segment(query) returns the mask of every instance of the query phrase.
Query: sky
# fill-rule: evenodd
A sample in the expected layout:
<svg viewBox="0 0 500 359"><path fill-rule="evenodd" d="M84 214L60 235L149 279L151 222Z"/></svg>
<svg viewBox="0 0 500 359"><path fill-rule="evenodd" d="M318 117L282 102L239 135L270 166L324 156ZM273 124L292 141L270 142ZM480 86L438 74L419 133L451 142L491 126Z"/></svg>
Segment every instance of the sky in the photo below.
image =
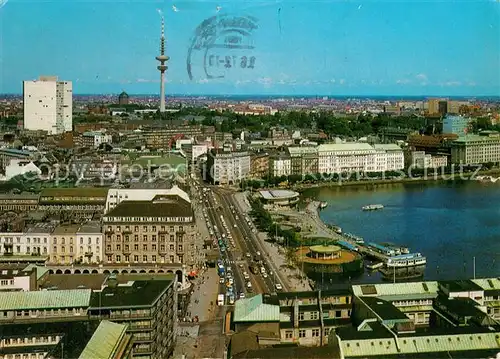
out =
<svg viewBox="0 0 500 359"><path fill-rule="evenodd" d="M500 0L434 0L430 1L376 0L355 1L297 0L222 0L218 2L201 0L167 1L143 0L0 0L0 93L22 93L22 81L35 79L40 75L57 75L61 79L73 81L74 94L114 94L125 91L131 94L159 94L160 79L155 58L158 54L162 12L165 18L166 53L170 58L166 75L166 93L193 95L317 95L500 96ZM196 37L196 29L207 19L211 19L212 36ZM250 31L244 26L231 26L231 21L250 17L254 28ZM188 61L191 67L192 78L187 74ZM225 68L226 56L231 68Z"/></svg>

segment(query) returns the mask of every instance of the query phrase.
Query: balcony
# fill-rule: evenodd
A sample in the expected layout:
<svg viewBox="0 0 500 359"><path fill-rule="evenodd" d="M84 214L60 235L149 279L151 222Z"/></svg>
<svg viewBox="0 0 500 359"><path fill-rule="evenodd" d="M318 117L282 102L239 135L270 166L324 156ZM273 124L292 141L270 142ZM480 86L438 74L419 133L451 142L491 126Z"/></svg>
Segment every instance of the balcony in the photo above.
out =
<svg viewBox="0 0 500 359"><path fill-rule="evenodd" d="M130 248L130 247L127 249L128 248L124 248L122 252L123 252L123 254L127 255L131 254L131 250L132 251Z"/></svg>
<svg viewBox="0 0 500 359"><path fill-rule="evenodd" d="M110 255L114 254L114 251L111 249L105 249L105 253L106 255Z"/></svg>
<svg viewBox="0 0 500 359"><path fill-rule="evenodd" d="M122 234L125 235L129 235L133 233L132 230L128 229L126 229L122 231Z"/></svg>
<svg viewBox="0 0 500 359"><path fill-rule="evenodd" d="M105 230L104 233L108 235L110 235L114 233L114 230L109 228Z"/></svg>
<svg viewBox="0 0 500 359"><path fill-rule="evenodd" d="M84 255L88 257L92 257L93 256L93 252L86 251Z"/></svg>

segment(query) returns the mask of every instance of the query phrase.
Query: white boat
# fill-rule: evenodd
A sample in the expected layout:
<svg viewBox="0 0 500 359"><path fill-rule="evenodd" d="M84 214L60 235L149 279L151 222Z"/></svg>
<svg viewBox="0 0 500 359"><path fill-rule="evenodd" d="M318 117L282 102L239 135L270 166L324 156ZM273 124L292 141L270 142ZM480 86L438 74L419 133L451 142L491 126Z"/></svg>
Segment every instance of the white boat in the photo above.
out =
<svg viewBox="0 0 500 359"><path fill-rule="evenodd" d="M422 266L426 264L426 257L424 257L419 253L414 253L410 254L404 254L388 258L386 265L389 268L401 268L418 266Z"/></svg>
<svg viewBox="0 0 500 359"><path fill-rule="evenodd" d="M367 268L371 270L375 270L380 268L383 267L384 263L383 262L379 262L377 263L373 263L366 266Z"/></svg>
<svg viewBox="0 0 500 359"><path fill-rule="evenodd" d="M321 209L323 209L327 207L328 206L328 202L320 202L319 207Z"/></svg>
<svg viewBox="0 0 500 359"><path fill-rule="evenodd" d="M375 204L371 205L363 206L362 209L364 211L368 211L379 210L384 208L384 206L380 204Z"/></svg>

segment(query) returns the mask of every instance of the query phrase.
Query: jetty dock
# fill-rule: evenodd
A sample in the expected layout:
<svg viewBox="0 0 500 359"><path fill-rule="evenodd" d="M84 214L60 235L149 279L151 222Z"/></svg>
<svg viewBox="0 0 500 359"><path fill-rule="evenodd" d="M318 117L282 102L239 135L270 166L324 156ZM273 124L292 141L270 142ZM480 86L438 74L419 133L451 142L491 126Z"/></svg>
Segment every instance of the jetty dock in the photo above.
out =
<svg viewBox="0 0 500 359"><path fill-rule="evenodd" d="M344 235L338 233L323 222L319 216L319 207L321 202L315 201L309 203L306 209L307 214L311 216L315 223L319 232L325 233L325 237L330 237L336 240L341 240L348 243L357 248L358 252L364 256L371 258L384 263L387 263L389 256L377 251L372 248L366 243L359 243L352 239Z"/></svg>

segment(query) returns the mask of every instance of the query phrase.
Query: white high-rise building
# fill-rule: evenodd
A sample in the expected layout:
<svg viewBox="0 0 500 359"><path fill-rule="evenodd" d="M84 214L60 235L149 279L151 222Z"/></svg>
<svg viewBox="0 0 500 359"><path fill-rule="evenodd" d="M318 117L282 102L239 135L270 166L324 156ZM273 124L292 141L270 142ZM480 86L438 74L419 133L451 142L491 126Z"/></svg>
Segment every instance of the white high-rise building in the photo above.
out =
<svg viewBox="0 0 500 359"><path fill-rule="evenodd" d="M24 112L24 128L28 130L42 130L46 131L50 134L57 134L72 131L72 81L58 81L58 78L53 76L42 76L37 80L23 82Z"/></svg>

